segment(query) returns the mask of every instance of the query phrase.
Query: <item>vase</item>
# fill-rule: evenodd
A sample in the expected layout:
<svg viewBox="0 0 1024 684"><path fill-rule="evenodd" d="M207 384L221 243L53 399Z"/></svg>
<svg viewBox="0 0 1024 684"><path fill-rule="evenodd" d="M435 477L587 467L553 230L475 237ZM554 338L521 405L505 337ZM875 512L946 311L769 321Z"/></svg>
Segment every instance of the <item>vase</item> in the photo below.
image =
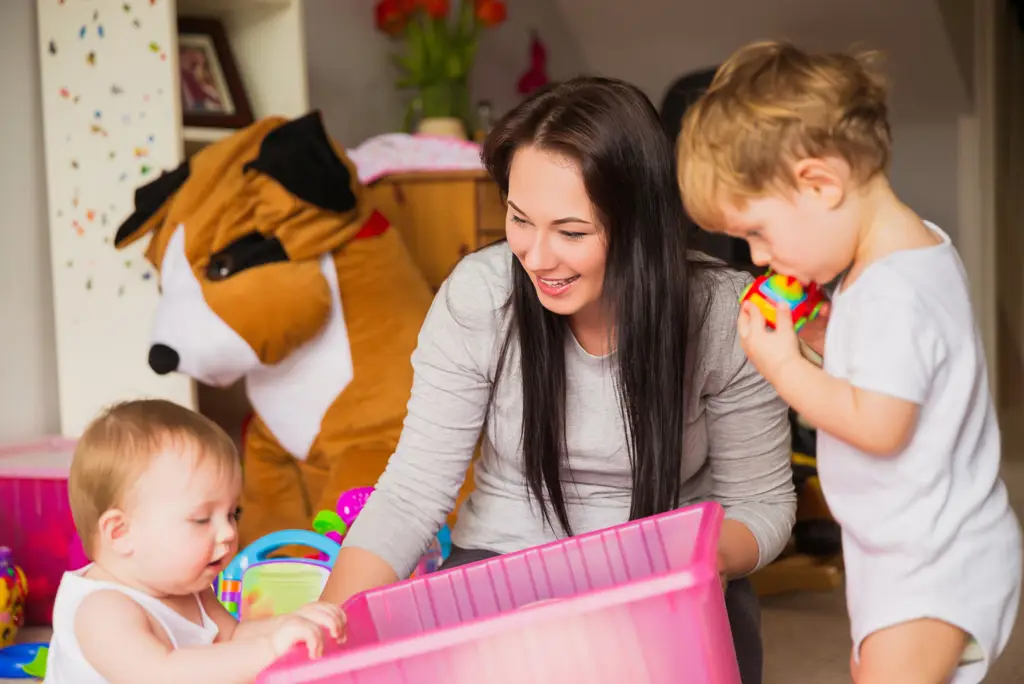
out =
<svg viewBox="0 0 1024 684"><path fill-rule="evenodd" d="M461 119L454 117L426 117L421 120L417 126L417 133L425 135L458 139L463 140L467 139L467 134L463 123Z"/></svg>

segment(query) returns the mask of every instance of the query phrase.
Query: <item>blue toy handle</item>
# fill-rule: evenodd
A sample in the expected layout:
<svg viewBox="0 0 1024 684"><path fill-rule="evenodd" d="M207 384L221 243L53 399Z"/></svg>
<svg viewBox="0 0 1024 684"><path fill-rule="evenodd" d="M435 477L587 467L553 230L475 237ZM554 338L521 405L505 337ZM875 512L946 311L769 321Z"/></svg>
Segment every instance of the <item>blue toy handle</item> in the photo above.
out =
<svg viewBox="0 0 1024 684"><path fill-rule="evenodd" d="M30 674L27 670L32 670L31 666L37 661L41 652L45 656L48 650L49 644L41 642L37 643L24 643L16 644L0 649L0 678L7 679L29 679L36 678L37 674Z"/></svg>
<svg viewBox="0 0 1024 684"><path fill-rule="evenodd" d="M321 534L309 530L291 529L273 532L253 542L240 552L222 572L223 579L240 581L243 573L251 565L266 560L268 555L283 547L293 545L309 547L327 556L326 560L317 563L332 568L341 547L338 543Z"/></svg>

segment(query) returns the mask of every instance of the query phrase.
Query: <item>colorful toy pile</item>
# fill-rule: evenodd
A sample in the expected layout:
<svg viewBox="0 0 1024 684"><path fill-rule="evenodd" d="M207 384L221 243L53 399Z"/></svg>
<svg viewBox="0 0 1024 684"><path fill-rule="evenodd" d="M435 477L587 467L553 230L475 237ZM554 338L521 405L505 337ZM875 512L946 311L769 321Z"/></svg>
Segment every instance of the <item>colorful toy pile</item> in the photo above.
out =
<svg viewBox="0 0 1024 684"><path fill-rule="evenodd" d="M25 622L25 606L29 588L24 571L15 563L11 550L5 546L0 546L0 678L15 679L19 678L42 677L45 671L45 663L48 650L46 644L14 644L15 637Z"/></svg>
<svg viewBox="0 0 1024 684"><path fill-rule="evenodd" d="M313 530L282 530L266 535L243 549L217 579L214 587L218 598L231 614L241 620L262 618L293 611L305 603L317 600L324 586L345 535L373 491L372 486L347 490L339 498L334 511L319 511L313 522ZM416 577L434 572L438 569L450 550L450 538L446 526L424 555L412 576ZM306 547L315 552L305 556L290 556L274 555L287 547Z"/></svg>
<svg viewBox="0 0 1024 684"><path fill-rule="evenodd" d="M25 604L28 593L28 585L24 572L14 562L10 548L0 545L0 648L12 645L17 632L24 625L25 617Z"/></svg>
<svg viewBox="0 0 1024 684"><path fill-rule="evenodd" d="M780 301L788 304L792 313L794 329L798 331L805 325L817 317L824 302L824 298L816 284L812 283L806 290L798 280L792 277L774 273L770 270L754 280L743 292L740 298L741 302L750 301L757 306L766 320L768 327L774 328L776 319L776 306Z"/></svg>

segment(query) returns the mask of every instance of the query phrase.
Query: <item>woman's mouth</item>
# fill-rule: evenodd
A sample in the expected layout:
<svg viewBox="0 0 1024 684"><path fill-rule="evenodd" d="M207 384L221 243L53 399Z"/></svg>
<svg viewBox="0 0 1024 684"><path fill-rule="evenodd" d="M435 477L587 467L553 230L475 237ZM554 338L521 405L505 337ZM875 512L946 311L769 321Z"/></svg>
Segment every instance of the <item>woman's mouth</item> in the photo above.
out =
<svg viewBox="0 0 1024 684"><path fill-rule="evenodd" d="M560 279L542 278L538 276L537 279L538 288L544 294L551 297L559 296L567 292L574 282L578 280L580 276L578 274L568 278Z"/></svg>

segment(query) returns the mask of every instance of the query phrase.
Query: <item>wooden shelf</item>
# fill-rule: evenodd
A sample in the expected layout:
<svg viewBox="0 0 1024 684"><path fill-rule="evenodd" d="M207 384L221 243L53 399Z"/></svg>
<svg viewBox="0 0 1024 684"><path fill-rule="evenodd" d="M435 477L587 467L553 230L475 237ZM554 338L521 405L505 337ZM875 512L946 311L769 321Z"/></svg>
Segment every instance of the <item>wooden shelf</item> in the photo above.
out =
<svg viewBox="0 0 1024 684"><path fill-rule="evenodd" d="M293 4L296 0L177 0L177 7L178 13L190 16L218 17L225 13L240 9L249 11L253 6L286 7Z"/></svg>
<svg viewBox="0 0 1024 684"><path fill-rule="evenodd" d="M183 135L185 143L208 143L220 140L235 132L235 129L223 128L197 127L191 127L187 126L183 128Z"/></svg>

